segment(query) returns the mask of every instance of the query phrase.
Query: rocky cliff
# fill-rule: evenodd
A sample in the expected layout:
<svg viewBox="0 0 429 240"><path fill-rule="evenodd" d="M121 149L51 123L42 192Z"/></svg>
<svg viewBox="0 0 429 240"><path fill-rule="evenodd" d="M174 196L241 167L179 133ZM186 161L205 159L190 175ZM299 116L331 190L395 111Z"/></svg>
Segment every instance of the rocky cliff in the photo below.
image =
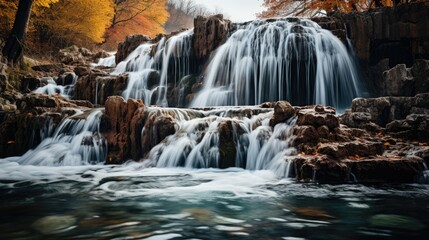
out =
<svg viewBox="0 0 429 240"><path fill-rule="evenodd" d="M394 8L387 7L371 10L367 12L335 13L328 17L313 19L323 27L330 30L346 43L348 38L359 61L363 71L363 76L367 81L369 89L373 96L411 96L429 91L427 84L421 84L429 81L426 73L429 69L428 61L429 57L429 3L425 2L401 5Z"/></svg>

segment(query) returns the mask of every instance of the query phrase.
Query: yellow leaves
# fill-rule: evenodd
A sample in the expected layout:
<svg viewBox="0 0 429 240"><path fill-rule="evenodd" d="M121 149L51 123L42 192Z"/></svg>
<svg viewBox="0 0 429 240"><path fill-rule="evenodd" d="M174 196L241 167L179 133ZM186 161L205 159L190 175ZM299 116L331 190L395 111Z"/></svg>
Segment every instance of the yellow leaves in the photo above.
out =
<svg viewBox="0 0 429 240"><path fill-rule="evenodd" d="M102 42L105 31L109 24L113 16L114 9L112 0L68 0L66 1L61 1L51 6L51 8L45 11L46 15L38 21L38 25L42 25L46 28L53 34L67 41L77 44L87 45L87 43L93 42L98 43Z"/></svg>
<svg viewBox="0 0 429 240"><path fill-rule="evenodd" d="M144 34L153 37L160 33L164 33L163 25L165 24L169 16L166 4L167 0L127 0L121 2L115 6L115 15L111 27L106 31L107 40L106 47L115 48L118 43L124 40L124 36L131 34Z"/></svg>
<svg viewBox="0 0 429 240"><path fill-rule="evenodd" d="M35 1L34 2L35 7L49 7L51 4L56 3L60 0L37 0Z"/></svg>

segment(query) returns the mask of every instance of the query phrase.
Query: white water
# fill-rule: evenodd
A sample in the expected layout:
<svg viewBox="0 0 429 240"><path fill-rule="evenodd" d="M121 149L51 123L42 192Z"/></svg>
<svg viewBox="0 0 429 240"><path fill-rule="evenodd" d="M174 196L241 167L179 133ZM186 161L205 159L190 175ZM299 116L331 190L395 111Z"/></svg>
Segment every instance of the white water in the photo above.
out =
<svg viewBox="0 0 429 240"><path fill-rule="evenodd" d="M229 122L232 124L232 141L236 150L234 162L229 165L250 170L272 170L278 177L288 177L290 172L290 165L292 161L289 161L288 157L295 155L297 151L291 146L292 136L292 129L294 122L279 124L273 129L269 126L269 121L273 114L272 109L263 111L250 117L244 116L243 109L237 108L224 108L207 111L192 111L188 112L178 109L169 109L175 113L169 115L176 116L176 133L168 137L149 152L147 159L144 160L148 166L155 166L159 168L172 167L201 168L217 168L221 167L220 160L220 136L219 129L220 125ZM154 108L151 113L157 116L164 115L166 110ZM156 131L156 129L148 129L144 128L142 135Z"/></svg>
<svg viewBox="0 0 429 240"><path fill-rule="evenodd" d="M142 99L146 105L156 104L162 106L168 106L167 93L168 84L171 83L175 85L184 77L190 74L190 54L192 46L192 41L193 29L179 33L167 39L163 38L157 44L145 43L141 45L128 56L125 60L118 64L115 70L112 74L116 75L120 74L127 73L129 77L127 89L122 94L125 99L133 98L134 99ZM151 55L153 48L156 48L154 56ZM152 98L156 92L156 99ZM149 83L150 79L155 82Z"/></svg>
<svg viewBox="0 0 429 240"><path fill-rule="evenodd" d="M115 53L112 53L112 55L108 57L104 58L100 58L98 62L97 63L92 65L94 67L102 66L107 67L116 67L115 57Z"/></svg>
<svg viewBox="0 0 429 240"><path fill-rule="evenodd" d="M68 99L71 99L73 94L74 86L78 78L78 76L77 75L73 73L73 79L70 85L59 85L55 82L53 78L49 78L46 85L39 88L38 88L32 92L34 93L51 95L58 94Z"/></svg>
<svg viewBox="0 0 429 240"><path fill-rule="evenodd" d="M5 160L19 163L21 165L48 166L79 166L100 163L104 163L107 153L107 143L99 132L99 128L102 110L93 110L90 112L79 112L72 116L63 120L52 136L47 136L52 130L48 128L42 136L46 138L34 149L30 150L22 156L8 158Z"/></svg>
<svg viewBox="0 0 429 240"><path fill-rule="evenodd" d="M204 87L191 104L191 107L246 105L254 105L269 101L287 100L295 104L301 105L314 103L333 106L341 109L348 106L353 98L357 97L359 93L357 72L346 48L341 41L329 31L323 29L314 22L304 19L281 19L274 21L259 20L240 26L216 52L208 67L204 81Z"/></svg>

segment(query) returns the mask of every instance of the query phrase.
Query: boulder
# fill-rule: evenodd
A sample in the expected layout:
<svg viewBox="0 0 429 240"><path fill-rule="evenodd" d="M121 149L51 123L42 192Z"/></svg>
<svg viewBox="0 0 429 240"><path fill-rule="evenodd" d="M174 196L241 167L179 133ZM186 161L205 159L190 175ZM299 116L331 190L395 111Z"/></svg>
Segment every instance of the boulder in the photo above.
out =
<svg viewBox="0 0 429 240"><path fill-rule="evenodd" d="M144 35L137 34L135 35L128 35L125 40L124 42L119 43L117 52L115 58L115 60L116 64L117 64L126 59L129 54L134 51L137 47L141 45L142 43L151 41L151 37L150 39L149 37Z"/></svg>
<svg viewBox="0 0 429 240"><path fill-rule="evenodd" d="M289 102L283 101L278 101L280 102L276 102L274 106L274 114L271 120L270 121L270 126L274 127L275 125L279 123L284 122L295 116L295 110Z"/></svg>
<svg viewBox="0 0 429 240"><path fill-rule="evenodd" d="M415 86L414 88L415 81L413 77L410 69L407 69L405 64L398 64L393 68L389 70L384 72L381 84L381 90L380 94L383 96L413 96L415 93Z"/></svg>
<svg viewBox="0 0 429 240"><path fill-rule="evenodd" d="M298 109L297 112L298 119L297 120L297 125L302 126L304 125L311 126L318 128L321 126L327 126L330 130L334 130L334 129L339 127L340 126L338 117L335 114L335 110L331 108L327 107L322 110L321 108L316 106L312 107L310 107ZM319 109L317 110L316 111L316 107Z"/></svg>

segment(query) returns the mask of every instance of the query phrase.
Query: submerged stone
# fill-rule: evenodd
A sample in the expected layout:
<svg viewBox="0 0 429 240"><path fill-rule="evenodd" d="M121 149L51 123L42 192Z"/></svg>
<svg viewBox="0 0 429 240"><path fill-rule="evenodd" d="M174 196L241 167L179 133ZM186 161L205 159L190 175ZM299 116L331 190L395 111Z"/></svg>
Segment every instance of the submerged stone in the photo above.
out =
<svg viewBox="0 0 429 240"><path fill-rule="evenodd" d="M49 216L41 218L32 224L33 229L45 235L54 234L70 230L75 223L76 223L76 219L72 216L66 215L62 216Z"/></svg>
<svg viewBox="0 0 429 240"><path fill-rule="evenodd" d="M368 220L371 226L383 228L394 229L398 229L414 231L419 231L425 229L426 227L423 223L416 219L411 217L399 215L387 214L378 214L380 215L375 215L373 216Z"/></svg>

